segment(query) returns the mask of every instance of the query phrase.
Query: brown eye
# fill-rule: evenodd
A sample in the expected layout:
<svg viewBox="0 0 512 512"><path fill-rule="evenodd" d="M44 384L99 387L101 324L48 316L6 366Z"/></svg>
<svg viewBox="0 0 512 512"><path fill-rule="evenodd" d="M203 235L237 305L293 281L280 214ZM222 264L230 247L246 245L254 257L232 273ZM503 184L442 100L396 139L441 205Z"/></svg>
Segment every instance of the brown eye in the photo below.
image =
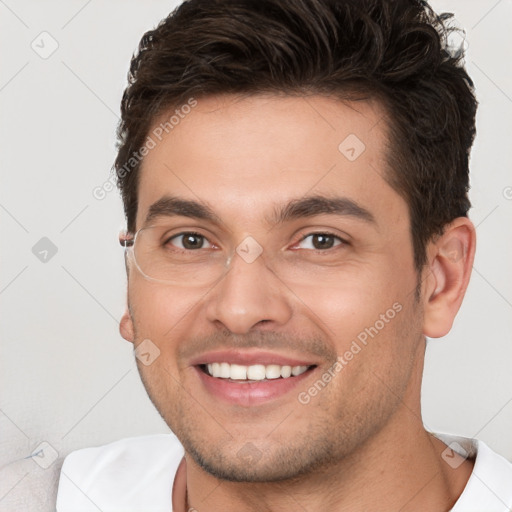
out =
<svg viewBox="0 0 512 512"><path fill-rule="evenodd" d="M313 235L313 240L312 238L313 246L317 249L327 249L333 247L335 242L334 237L330 235L319 234L317 235Z"/></svg>
<svg viewBox="0 0 512 512"><path fill-rule="evenodd" d="M196 233L182 233L173 237L168 241L180 249L189 250L193 250L205 248L205 246L211 246L211 245L204 236Z"/></svg>
<svg viewBox="0 0 512 512"><path fill-rule="evenodd" d="M344 242L342 239L335 235L327 233L313 233L306 236L300 242L299 246L304 249L325 250L330 249L339 245Z"/></svg>

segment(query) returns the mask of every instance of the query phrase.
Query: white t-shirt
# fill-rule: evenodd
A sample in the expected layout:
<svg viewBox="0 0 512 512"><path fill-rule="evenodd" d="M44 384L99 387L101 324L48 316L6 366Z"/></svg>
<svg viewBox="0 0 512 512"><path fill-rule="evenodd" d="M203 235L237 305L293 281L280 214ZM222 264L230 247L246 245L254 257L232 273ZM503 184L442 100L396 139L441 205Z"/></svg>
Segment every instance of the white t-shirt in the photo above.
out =
<svg viewBox="0 0 512 512"><path fill-rule="evenodd" d="M173 434L164 434L123 439L103 446L78 450L67 456L62 467L57 500L57 512L172 512L171 497L173 481L179 464L184 454L184 449ZM465 456L476 457L474 468L466 487L451 512L509 512L512 508L512 463L493 451L481 441L439 434L434 434L455 451Z"/></svg>

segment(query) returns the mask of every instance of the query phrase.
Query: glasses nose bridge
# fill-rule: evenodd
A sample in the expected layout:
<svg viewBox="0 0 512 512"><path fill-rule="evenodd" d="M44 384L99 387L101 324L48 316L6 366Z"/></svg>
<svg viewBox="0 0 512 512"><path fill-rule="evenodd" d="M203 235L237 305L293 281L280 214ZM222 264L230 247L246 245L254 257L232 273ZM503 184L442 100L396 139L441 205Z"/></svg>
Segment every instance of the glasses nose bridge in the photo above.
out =
<svg viewBox="0 0 512 512"><path fill-rule="evenodd" d="M268 271L272 274L276 275L279 256L272 248L265 247L256 240L252 235L247 235L229 254L226 264L226 268L231 271L235 268L239 269L243 272L246 269L256 269L260 272Z"/></svg>

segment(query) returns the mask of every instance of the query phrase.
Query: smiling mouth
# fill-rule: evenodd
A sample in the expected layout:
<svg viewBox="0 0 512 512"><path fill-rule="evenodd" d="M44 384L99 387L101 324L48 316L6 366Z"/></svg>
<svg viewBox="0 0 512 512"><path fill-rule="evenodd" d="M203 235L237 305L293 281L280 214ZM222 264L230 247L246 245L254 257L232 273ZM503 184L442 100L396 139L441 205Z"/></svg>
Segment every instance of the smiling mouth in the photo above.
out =
<svg viewBox="0 0 512 512"><path fill-rule="evenodd" d="M246 383L267 381L292 379L316 368L316 365L304 366L295 366L271 364L267 365L260 364L248 365L231 364L226 362L216 362L214 363L202 364L198 365L200 370L211 377L238 383Z"/></svg>

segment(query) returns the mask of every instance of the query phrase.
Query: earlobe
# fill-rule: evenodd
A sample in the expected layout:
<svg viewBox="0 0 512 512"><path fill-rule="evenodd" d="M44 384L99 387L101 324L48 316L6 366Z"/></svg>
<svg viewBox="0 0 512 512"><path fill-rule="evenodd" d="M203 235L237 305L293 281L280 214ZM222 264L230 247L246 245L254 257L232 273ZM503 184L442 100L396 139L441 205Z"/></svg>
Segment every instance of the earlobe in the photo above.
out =
<svg viewBox="0 0 512 512"><path fill-rule="evenodd" d="M130 312L128 307L127 307L120 321L119 328L120 334L125 340L133 343L135 339L134 334L133 322L131 316Z"/></svg>
<svg viewBox="0 0 512 512"><path fill-rule="evenodd" d="M428 274L425 280L424 299L424 322L423 329L425 336L436 338L444 336L450 331L455 317L460 307L468 285L473 263L476 243L476 235L474 226L468 218L462 217L456 219L447 226L443 234L436 240L431 242L427 252L429 261L427 270Z"/></svg>

